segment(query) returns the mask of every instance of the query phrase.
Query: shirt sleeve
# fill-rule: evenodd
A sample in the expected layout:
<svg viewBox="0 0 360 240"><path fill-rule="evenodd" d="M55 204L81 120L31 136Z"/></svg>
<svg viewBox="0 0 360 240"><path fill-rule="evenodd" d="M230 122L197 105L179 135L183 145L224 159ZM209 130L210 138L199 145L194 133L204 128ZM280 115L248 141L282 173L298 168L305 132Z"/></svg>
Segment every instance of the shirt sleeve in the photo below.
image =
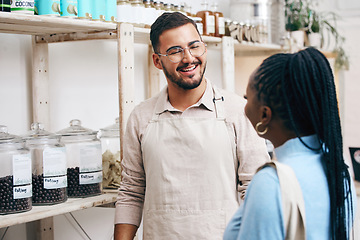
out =
<svg viewBox="0 0 360 240"><path fill-rule="evenodd" d="M267 167L259 171L254 177L248 189L241 213L237 218L241 220L238 224L239 231L236 239L259 240L266 240L270 239L275 240L283 240L285 237L285 232L283 222L280 187L275 168Z"/></svg>
<svg viewBox="0 0 360 240"><path fill-rule="evenodd" d="M122 179L118 193L115 215L115 224L125 223L139 226L141 221L143 205L145 194L145 187L146 183L145 179L145 175L142 158L139 131L141 121L138 116L134 110L129 117L124 138L122 166Z"/></svg>
<svg viewBox="0 0 360 240"><path fill-rule="evenodd" d="M244 199L247 188L252 178L256 172L259 167L270 161L270 158L266 146L265 139L259 137L250 122L246 116L244 111L242 110L237 119L234 123L235 132L236 136L236 153L239 166L237 171L239 183L238 190L242 199ZM243 104L242 109L244 109L245 104Z"/></svg>

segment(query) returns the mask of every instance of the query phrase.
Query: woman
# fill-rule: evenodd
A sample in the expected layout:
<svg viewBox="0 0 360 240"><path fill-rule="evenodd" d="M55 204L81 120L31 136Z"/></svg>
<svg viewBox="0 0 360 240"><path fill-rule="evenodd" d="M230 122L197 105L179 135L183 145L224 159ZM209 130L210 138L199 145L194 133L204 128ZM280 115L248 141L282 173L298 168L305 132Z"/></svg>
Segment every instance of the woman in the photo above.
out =
<svg viewBox="0 0 360 240"><path fill-rule="evenodd" d="M271 141L275 148L275 154L277 161L290 167L293 171L300 186L305 208L304 219L306 240L349 239L355 210L356 194L347 166L344 162L341 129L333 75L329 63L322 53L313 48L308 48L297 53L291 54L276 54L266 59L255 71L250 78L246 92L247 103L245 107L245 113L260 136ZM224 239L259 240L289 239L284 217L279 179L275 167L264 166L254 177L247 191L244 203L240 207L228 225L224 235Z"/></svg>

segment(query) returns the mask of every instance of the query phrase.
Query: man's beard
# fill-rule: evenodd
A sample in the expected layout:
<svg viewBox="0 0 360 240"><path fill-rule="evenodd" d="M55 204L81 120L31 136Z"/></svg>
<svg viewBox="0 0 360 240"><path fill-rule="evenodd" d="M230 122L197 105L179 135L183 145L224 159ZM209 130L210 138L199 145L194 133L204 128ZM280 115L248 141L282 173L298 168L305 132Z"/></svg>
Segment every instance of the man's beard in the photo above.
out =
<svg viewBox="0 0 360 240"><path fill-rule="evenodd" d="M198 87L201 83L202 82L206 67L206 64L203 71L204 72L200 72L200 78L198 81L194 81L188 82L184 81L181 77L175 76L175 74L170 74L164 66L164 64L162 64L164 73L167 78L168 79L172 82L179 86L181 88L187 90L194 89ZM190 78L194 77L194 75L192 76L190 76ZM201 63L197 66L200 67Z"/></svg>

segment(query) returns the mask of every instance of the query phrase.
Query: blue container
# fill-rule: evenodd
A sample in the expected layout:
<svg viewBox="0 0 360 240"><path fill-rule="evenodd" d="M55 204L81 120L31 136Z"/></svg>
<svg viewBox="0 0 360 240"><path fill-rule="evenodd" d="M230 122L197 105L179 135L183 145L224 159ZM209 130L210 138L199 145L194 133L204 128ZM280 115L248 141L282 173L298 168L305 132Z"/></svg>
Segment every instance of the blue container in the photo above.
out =
<svg viewBox="0 0 360 240"><path fill-rule="evenodd" d="M117 1L115 0L105 0L106 2L106 7L105 20L108 22L117 22Z"/></svg>
<svg viewBox="0 0 360 240"><path fill-rule="evenodd" d="M60 8L61 10L60 15L64 17L70 17L74 18L78 16L78 1L76 0L61 0L60 3Z"/></svg>
<svg viewBox="0 0 360 240"><path fill-rule="evenodd" d="M92 6L93 0L78 0L78 18L83 19L92 19Z"/></svg>
<svg viewBox="0 0 360 240"><path fill-rule="evenodd" d="M60 0L35 0L35 4L34 9L35 15L47 15L56 16L60 16Z"/></svg>
<svg viewBox="0 0 360 240"><path fill-rule="evenodd" d="M92 0L92 20L101 21L105 21L106 7L106 0Z"/></svg>

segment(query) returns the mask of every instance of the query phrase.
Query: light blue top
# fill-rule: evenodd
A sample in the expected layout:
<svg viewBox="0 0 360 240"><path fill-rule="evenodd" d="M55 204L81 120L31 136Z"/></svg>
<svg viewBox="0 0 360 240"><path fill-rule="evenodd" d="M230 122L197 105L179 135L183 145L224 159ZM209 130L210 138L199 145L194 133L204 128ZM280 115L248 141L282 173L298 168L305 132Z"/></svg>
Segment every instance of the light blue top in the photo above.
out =
<svg viewBox="0 0 360 240"><path fill-rule="evenodd" d="M244 202L239 208L227 226L224 235L224 240L277 240L281 240L285 239L285 227L283 223L281 196L279 181L275 169L271 167L266 167L260 171L255 175L248 188ZM327 181L321 161L321 153L308 149L297 138L288 140L285 144L275 149L275 156L279 162L289 165L294 171L301 187L305 205L306 225L306 234L307 240L326 240L330 239L330 200ZM315 135L301 138L303 141L313 148L318 148L319 144ZM354 212L355 213L356 194L354 186L352 185L353 194Z"/></svg>

